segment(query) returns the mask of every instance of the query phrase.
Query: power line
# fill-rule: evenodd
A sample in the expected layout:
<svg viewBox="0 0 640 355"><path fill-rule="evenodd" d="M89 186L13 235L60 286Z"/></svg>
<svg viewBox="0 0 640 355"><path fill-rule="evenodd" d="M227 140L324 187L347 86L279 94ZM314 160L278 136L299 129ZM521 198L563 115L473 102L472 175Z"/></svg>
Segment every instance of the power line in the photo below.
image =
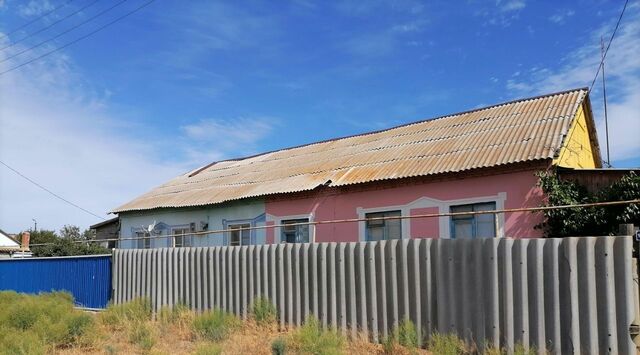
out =
<svg viewBox="0 0 640 355"><path fill-rule="evenodd" d="M24 66L32 63L49 55L61 50L74 44L100 31L121 20L131 15L149 5L156 0L150 0L142 5L127 13L109 22L86 34L60 47L54 49L28 61L11 68L4 71L0 72L0 76L12 71L16 70Z"/></svg>
<svg viewBox="0 0 640 355"><path fill-rule="evenodd" d="M219 234L237 231L258 230L263 230L294 226L313 226L331 224L339 224L371 221L388 220L394 220L430 218L477 215L513 213L527 212L536 213L545 211L578 208L606 207L635 204L640 204L640 199L633 199L629 200L596 202L577 204L551 206L531 207L491 210L460 212L417 214L396 216L374 217L355 218L301 222L284 224L273 224L249 227L219 229L215 230L174 234L158 235L154 235L146 233L140 237L124 237L99 239L73 240L73 242L80 243L117 241L130 240L163 239L174 237L189 236L207 236L210 234ZM37 244L30 244L30 246L38 246L51 245L55 243L41 243Z"/></svg>
<svg viewBox="0 0 640 355"><path fill-rule="evenodd" d="M0 35L0 39L8 36L20 30L25 27L29 26L29 25L38 21L43 18L64 7L73 1L74 0L68 0L68 1L58 6L53 9L34 19L4 34Z"/></svg>
<svg viewBox="0 0 640 355"><path fill-rule="evenodd" d="M79 13L98 2L100 0L95 0L89 3L77 10L67 15L62 18L57 20L50 24L34 32L27 34L27 36L21 38L2 48L0 50L4 50L13 46L46 30Z"/></svg>
<svg viewBox="0 0 640 355"><path fill-rule="evenodd" d="M3 58L0 62L1 63L5 62L20 55L39 47L42 45L52 41L88 23L98 17L110 11L114 8L122 4L128 0L121 0L121 1L89 18L86 20L81 22L74 26L54 36L35 45L13 54L13 55Z"/></svg>
<svg viewBox="0 0 640 355"><path fill-rule="evenodd" d="M17 170L13 168L4 162L0 160L0 163L18 175L36 186L52 195L57 198L95 217L105 220L105 218L98 215L72 202L55 193L26 176Z"/></svg>
<svg viewBox="0 0 640 355"><path fill-rule="evenodd" d="M609 49L615 36L620 24L628 4L629 0L626 0L615 27L607 46L601 58L598 68L590 86L589 91L590 93L592 89L603 65L605 59Z"/></svg>

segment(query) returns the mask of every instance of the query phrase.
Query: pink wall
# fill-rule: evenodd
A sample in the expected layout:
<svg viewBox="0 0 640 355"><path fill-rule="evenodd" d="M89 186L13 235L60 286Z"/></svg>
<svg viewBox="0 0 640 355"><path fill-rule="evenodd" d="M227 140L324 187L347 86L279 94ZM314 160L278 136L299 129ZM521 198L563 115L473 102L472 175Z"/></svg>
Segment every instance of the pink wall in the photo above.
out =
<svg viewBox="0 0 640 355"><path fill-rule="evenodd" d="M474 198L486 196L504 196L504 208L534 207L540 205L542 200L542 192L535 186L537 181L532 170L497 175L436 182L366 191L351 192L340 194L319 194L315 197L299 199L274 199L265 201L265 208L268 218L314 213L314 220L327 220L353 218L358 218L357 208L365 209L389 206L407 205L423 197L440 201L446 205L447 201ZM528 213L507 213L504 217L504 226L505 236L517 238L541 236L541 231L533 229L535 225L541 222L541 215ZM342 223L316 226L316 242L339 241L359 241L359 223ZM410 237L415 238L443 236L438 218L410 219ZM420 206L416 208L408 208L411 215L436 213L440 210L438 206ZM274 230L268 229L267 240L274 240ZM448 219L445 226L448 230Z"/></svg>

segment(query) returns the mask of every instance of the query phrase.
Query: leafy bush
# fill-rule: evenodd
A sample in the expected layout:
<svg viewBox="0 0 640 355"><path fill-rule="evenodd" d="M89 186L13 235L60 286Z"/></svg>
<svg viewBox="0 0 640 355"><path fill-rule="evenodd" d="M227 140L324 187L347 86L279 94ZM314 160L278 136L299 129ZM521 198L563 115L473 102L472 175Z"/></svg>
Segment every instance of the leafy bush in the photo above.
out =
<svg viewBox="0 0 640 355"><path fill-rule="evenodd" d="M342 348L345 340L334 330L323 330L318 320L318 319L312 316L307 319L303 326L299 328L292 334L291 343L291 348L299 353L312 354L318 354L329 355L342 353Z"/></svg>
<svg viewBox="0 0 640 355"><path fill-rule="evenodd" d="M151 319L152 309L149 299L145 298L138 298L129 302L117 305L110 304L106 310L100 313L99 318L102 324L106 325L113 330L122 329L129 323L146 321Z"/></svg>
<svg viewBox="0 0 640 355"><path fill-rule="evenodd" d="M454 334L433 333L428 345L428 349L434 354L447 355L454 355L465 354L467 349L465 344L463 340L458 337Z"/></svg>
<svg viewBox="0 0 640 355"><path fill-rule="evenodd" d="M272 353L274 355L285 355L286 353L286 341L283 337L278 337L273 341L271 345Z"/></svg>
<svg viewBox="0 0 640 355"><path fill-rule="evenodd" d="M277 310L273 304L268 298L264 297L260 297L255 299L252 306L252 313L255 320L259 325L264 325L272 323L276 321L277 315Z"/></svg>
<svg viewBox="0 0 640 355"><path fill-rule="evenodd" d="M235 316L220 310L212 310L199 315L195 316L192 325L193 332L200 338L207 340L216 342L226 339L232 330L239 325L239 321Z"/></svg>
<svg viewBox="0 0 640 355"><path fill-rule="evenodd" d="M544 211L545 221L536 227L544 230L546 236L553 237L605 235L616 234L619 224L627 223L640 224L640 204L630 204L601 207L560 209ZM594 193L589 192L586 188L575 182L561 179L553 172L540 172L538 185L542 188L547 200L544 206L555 206L599 202L627 200L640 198L640 177L633 172L631 172L612 184Z"/></svg>

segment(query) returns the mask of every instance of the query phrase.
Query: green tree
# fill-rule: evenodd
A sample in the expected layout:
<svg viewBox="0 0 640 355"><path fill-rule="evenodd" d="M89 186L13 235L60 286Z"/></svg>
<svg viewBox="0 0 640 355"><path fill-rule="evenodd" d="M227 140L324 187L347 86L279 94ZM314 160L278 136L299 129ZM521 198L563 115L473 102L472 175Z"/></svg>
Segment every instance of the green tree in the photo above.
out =
<svg viewBox="0 0 640 355"><path fill-rule="evenodd" d="M92 234L86 231L80 234L80 228L76 226L65 225L60 232L60 236L53 231L49 230L32 231L30 244L32 245L31 250L36 257L66 256L81 255L110 254L109 250L91 242L78 242L87 240Z"/></svg>

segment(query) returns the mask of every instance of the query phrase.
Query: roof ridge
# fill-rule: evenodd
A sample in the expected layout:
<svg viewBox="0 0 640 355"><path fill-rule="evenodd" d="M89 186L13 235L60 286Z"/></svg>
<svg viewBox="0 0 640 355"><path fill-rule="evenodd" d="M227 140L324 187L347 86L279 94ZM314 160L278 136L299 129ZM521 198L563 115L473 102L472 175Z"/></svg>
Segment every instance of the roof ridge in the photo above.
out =
<svg viewBox="0 0 640 355"><path fill-rule="evenodd" d="M450 117L457 116L494 108L526 101L530 101L579 91L588 91L588 87L580 87L578 88L570 89L547 94L543 94L531 97L521 98L503 102L469 110L419 120L402 124L387 128L350 135L333 138L277 149L243 157L226 159L212 162L201 167L187 172L188 177L192 177L214 165L219 163L226 162L240 161L249 159L268 154L319 144L350 138L364 136L379 133L426 122L438 120Z"/></svg>

